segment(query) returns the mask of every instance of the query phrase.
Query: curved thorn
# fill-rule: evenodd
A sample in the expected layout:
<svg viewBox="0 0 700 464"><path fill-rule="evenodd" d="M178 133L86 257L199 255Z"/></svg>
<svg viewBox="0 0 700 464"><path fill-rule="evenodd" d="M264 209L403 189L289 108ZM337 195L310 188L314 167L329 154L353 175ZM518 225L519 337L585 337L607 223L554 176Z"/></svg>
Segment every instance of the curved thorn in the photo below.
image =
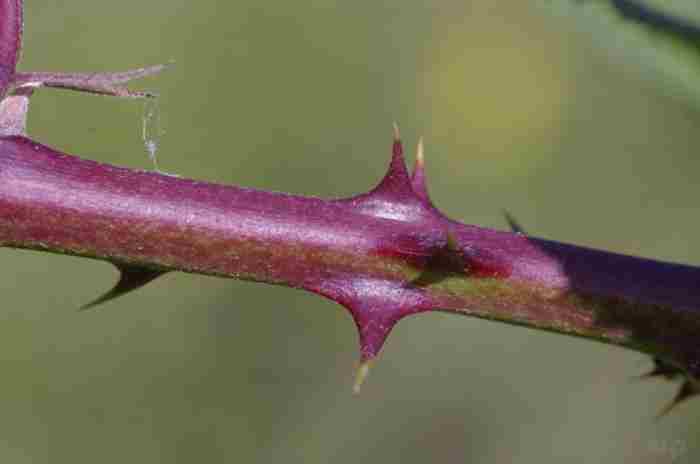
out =
<svg viewBox="0 0 700 464"><path fill-rule="evenodd" d="M122 265L114 264L120 272L120 278L113 288L96 299L81 307L79 310L82 311L89 309L142 287L168 271L150 269L136 266Z"/></svg>
<svg viewBox="0 0 700 464"><path fill-rule="evenodd" d="M687 399L693 396L700 394L700 387L696 386L693 382L689 380L685 380L682 384L676 395L671 402L660 411L656 418L658 420L665 416L673 409L681 403Z"/></svg>

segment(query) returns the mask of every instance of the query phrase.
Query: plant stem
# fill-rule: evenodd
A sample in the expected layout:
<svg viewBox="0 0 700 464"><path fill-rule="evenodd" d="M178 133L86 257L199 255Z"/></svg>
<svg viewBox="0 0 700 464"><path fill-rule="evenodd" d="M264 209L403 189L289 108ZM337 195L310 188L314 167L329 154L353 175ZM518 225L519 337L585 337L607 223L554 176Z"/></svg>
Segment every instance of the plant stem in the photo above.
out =
<svg viewBox="0 0 700 464"><path fill-rule="evenodd" d="M407 174L398 140L389 172L380 185L371 192L348 199L326 200L212 184L110 166L63 154L20 136L0 139L0 245L78 255L111 261L120 265L159 270L175 270L266 282L310 290L344 304L352 313L360 331L363 360L375 358L392 326L406 315L433 310L454 312L599 340L643 351L667 362L694 379L698 379L700 352L700 269L588 249L454 222L438 212L424 195L422 164L418 165L412 179Z"/></svg>

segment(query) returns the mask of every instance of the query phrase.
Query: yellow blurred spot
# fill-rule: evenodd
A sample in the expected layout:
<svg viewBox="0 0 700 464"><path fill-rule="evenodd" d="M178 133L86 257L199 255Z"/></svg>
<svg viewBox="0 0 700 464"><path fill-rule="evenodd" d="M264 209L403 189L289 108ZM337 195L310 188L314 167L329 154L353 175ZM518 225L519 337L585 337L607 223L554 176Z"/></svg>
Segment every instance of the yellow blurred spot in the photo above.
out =
<svg viewBox="0 0 700 464"><path fill-rule="evenodd" d="M423 169L425 161L424 160L424 145L423 138L421 135L418 139L416 151L416 156L415 160L416 164L416 169Z"/></svg>
<svg viewBox="0 0 700 464"><path fill-rule="evenodd" d="M368 360L362 362L357 369L356 374L355 381L353 387L353 394L359 394L362 386L368 375L372 364L372 360Z"/></svg>
<svg viewBox="0 0 700 464"><path fill-rule="evenodd" d="M429 100L431 112L431 137L442 138L448 143L460 148L455 154L455 162L465 165L463 157L487 159L500 156L499 163L505 166L522 167L524 151L537 156L535 147L558 137L564 109L572 84L567 74L566 56L559 34L547 30L544 21L536 21L526 6L517 7L515 2L486 2L476 5L472 3L468 10L458 7L450 14L436 16L434 25L435 39L427 48L425 68L426 72L419 93Z"/></svg>

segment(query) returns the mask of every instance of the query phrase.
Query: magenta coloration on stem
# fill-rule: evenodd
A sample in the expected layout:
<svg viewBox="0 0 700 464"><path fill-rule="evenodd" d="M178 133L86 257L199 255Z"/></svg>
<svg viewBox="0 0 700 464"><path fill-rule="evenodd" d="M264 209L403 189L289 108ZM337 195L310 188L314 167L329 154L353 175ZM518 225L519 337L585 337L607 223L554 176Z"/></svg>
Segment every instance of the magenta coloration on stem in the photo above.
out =
<svg viewBox="0 0 700 464"><path fill-rule="evenodd" d="M4 0L0 2L0 98L4 97L13 79L20 52L23 26L23 2L20 0Z"/></svg>
<svg viewBox="0 0 700 464"><path fill-rule="evenodd" d="M681 388L671 406L700 392L700 268L637 258L528 237L511 217L509 222L515 233L486 229L450 220L433 205L428 194L421 141L413 174L408 173L397 128L387 175L369 192L346 199L327 200L227 186L126 169L85 160L55 150L24 136L26 115L33 88L43 85L124 97L149 96L121 87L126 81L159 71L159 66L122 73L74 74L48 73L15 73L22 31L22 1L0 0L0 94L14 91L0 102L0 246L44 250L112 261L122 272L116 287L87 306L117 297L173 270L266 282L312 291L340 303L350 311L359 331L361 360L357 388L397 322L407 316L428 311L447 311L594 339L652 354L656 367L649 375L683 379Z"/></svg>
<svg viewBox="0 0 700 464"><path fill-rule="evenodd" d="M698 337L700 330L700 268L636 258L462 224L437 213L427 199L413 190L397 139L389 171L376 189L349 199L325 200L193 181L110 166L64 154L20 136L0 138L0 245L54 251L108 260L123 266L138 266L160 271L177 270L267 282L306 289L335 300L349 309L359 329L362 361L376 357L395 323L409 315L432 310L448 311L597 339L647 352L679 373L692 388L700 375Z"/></svg>
<svg viewBox="0 0 700 464"><path fill-rule="evenodd" d="M23 28L23 0L0 0L0 99L0 136L24 135L26 130L26 121L30 98L37 87L50 87L110 96L137 98L151 98L156 96L153 92L133 91L124 86L127 82L155 74L164 69L165 65L157 65L121 72L75 73L57 72L17 72L16 68L20 53Z"/></svg>

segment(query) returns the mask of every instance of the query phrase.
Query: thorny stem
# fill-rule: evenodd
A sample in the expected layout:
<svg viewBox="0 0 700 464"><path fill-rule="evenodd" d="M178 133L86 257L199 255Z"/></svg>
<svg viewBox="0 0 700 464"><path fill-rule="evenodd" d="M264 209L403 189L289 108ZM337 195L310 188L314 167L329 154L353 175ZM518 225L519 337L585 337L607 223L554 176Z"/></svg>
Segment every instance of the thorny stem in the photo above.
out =
<svg viewBox="0 0 700 464"><path fill-rule="evenodd" d="M441 214L413 188L397 141L389 173L374 191L348 199L327 200L225 186L114 167L66 155L19 135L0 139L0 245L72 254L111 261L126 269L161 271L176 270L265 282L306 289L338 301L351 311L360 332L362 360L374 359L395 322L408 315L433 310L449 311L595 339L647 352L694 381L700 375L698 337L700 333L700 269L593 250L454 222Z"/></svg>
<svg viewBox="0 0 700 464"><path fill-rule="evenodd" d="M8 80L19 90L0 104L0 119L13 122L0 140L0 246L49 251L105 260L116 264L123 274L116 288L91 304L100 303L136 288L171 270L258 281L304 289L337 301L350 311L359 330L361 361L356 390L394 325L407 315L436 310L485 318L602 341L653 355L656 367L650 375L684 378L682 387L672 405L700 391L700 268L621 255L528 237L511 217L513 233L487 229L450 220L435 207L427 194L422 141L412 175L408 173L396 128L389 171L372 191L346 199L327 200L206 183L111 166L64 154L22 135L26 105L5 104L20 96L25 104L32 92L22 92L25 74L14 74L14 64ZM62 75L64 87L94 90L94 78L86 86L82 76ZM3 28L9 27L8 15L22 13L9 7L14 2L0 1ZM0 60L9 54L0 48ZM115 95L137 95L119 91Z"/></svg>

